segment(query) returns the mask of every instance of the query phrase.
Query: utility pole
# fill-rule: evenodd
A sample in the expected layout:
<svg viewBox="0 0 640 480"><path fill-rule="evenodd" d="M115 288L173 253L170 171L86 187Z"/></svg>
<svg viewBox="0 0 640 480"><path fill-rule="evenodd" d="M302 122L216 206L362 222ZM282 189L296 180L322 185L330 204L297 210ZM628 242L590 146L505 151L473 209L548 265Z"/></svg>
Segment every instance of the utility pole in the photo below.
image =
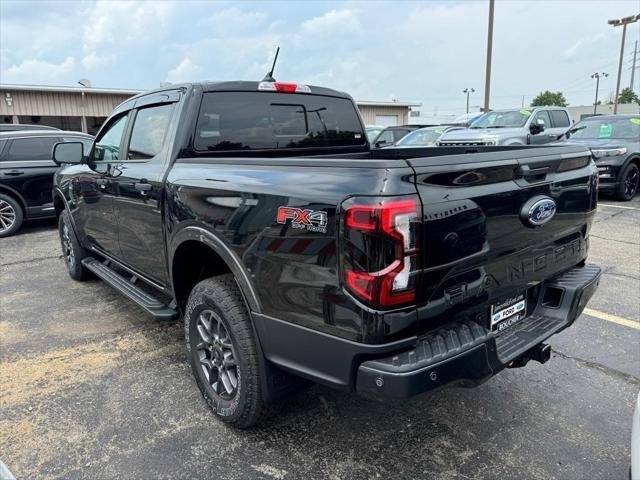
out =
<svg viewBox="0 0 640 480"><path fill-rule="evenodd" d="M628 24L634 23L640 20L640 14L639 14L617 19L609 20L608 24L615 27L622 26L623 28L619 61L616 89L614 101L614 109L613 113L617 115L618 100L620 85L624 52L624 47L626 35L626 28Z"/></svg>
<svg viewBox="0 0 640 480"><path fill-rule="evenodd" d="M631 74L630 84L629 88L633 91L634 85L634 78L636 67L636 61L638 50L638 42L636 39L635 43L633 55L633 59L632 63Z"/></svg>
<svg viewBox="0 0 640 480"><path fill-rule="evenodd" d="M608 77L608 74L604 72L600 73L595 72L597 73L592 74L591 77L596 79L596 88L594 106L594 110L593 114L596 115L597 111L598 98L599 82L600 78L603 77Z"/></svg>
<svg viewBox="0 0 640 480"><path fill-rule="evenodd" d="M469 98L470 94L475 92L475 89L473 88L465 88L462 92L466 94L466 113L468 117L469 111Z"/></svg>
<svg viewBox="0 0 640 480"><path fill-rule="evenodd" d="M493 30L494 10L495 0L489 0L489 8L488 33L486 63L485 93L484 96L484 106L483 111L485 112L489 111L490 84L491 78L492 47L493 37Z"/></svg>

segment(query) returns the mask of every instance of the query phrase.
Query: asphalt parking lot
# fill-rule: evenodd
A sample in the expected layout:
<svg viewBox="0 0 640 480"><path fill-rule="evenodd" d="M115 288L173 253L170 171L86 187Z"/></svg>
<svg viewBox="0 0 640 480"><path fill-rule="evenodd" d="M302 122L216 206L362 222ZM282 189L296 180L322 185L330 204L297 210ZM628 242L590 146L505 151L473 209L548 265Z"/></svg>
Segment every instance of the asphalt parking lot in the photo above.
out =
<svg viewBox="0 0 640 480"><path fill-rule="evenodd" d="M551 362L503 372L477 389L450 389L404 403L380 404L317 385L281 404L282 412L258 430L236 431L217 422L201 397L185 359L181 323L156 323L100 280L77 284L68 277L61 257L55 221L33 223L16 236L0 240L0 457L17 478L263 478L267 479L376 478L627 479L631 414L640 386L640 198L625 204L602 198L591 236L590 260L603 265L604 273L600 288L577 324L551 340L554 353Z"/></svg>

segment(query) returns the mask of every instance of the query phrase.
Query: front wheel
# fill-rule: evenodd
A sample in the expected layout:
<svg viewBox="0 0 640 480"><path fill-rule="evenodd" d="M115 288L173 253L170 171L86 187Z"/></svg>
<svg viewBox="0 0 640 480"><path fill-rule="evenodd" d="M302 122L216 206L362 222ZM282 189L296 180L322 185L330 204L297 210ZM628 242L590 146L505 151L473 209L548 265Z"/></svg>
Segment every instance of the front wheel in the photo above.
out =
<svg viewBox="0 0 640 480"><path fill-rule="evenodd" d="M623 171L620 180L616 193L616 198L623 201L631 201L637 192L640 179L640 171L637 165L631 162Z"/></svg>
<svg viewBox="0 0 640 480"><path fill-rule="evenodd" d="M66 210L61 213L59 220L59 233L63 255L63 258L69 274L74 280L83 281L91 277L91 273L82 264L82 260L88 256L87 252L79 243L72 226L69 214Z"/></svg>
<svg viewBox="0 0 640 480"><path fill-rule="evenodd" d="M190 294L185 313L185 338L189 361L198 386L205 400L222 421L239 428L248 428L257 423L266 411L262 395L259 359L251 321L240 291L233 276L228 274L206 279L197 284Z"/></svg>

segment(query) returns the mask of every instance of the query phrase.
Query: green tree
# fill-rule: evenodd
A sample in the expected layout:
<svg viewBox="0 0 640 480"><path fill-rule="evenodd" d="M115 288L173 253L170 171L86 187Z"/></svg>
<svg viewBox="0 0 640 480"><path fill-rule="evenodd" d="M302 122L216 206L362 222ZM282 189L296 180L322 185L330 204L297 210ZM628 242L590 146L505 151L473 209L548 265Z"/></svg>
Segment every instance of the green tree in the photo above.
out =
<svg viewBox="0 0 640 480"><path fill-rule="evenodd" d="M623 89L620 93L618 97L618 103L623 104L640 103L640 100L637 94L635 94L631 88L628 87Z"/></svg>
<svg viewBox="0 0 640 480"><path fill-rule="evenodd" d="M558 106L565 107L567 106L567 102L562 92L552 92L547 90L537 95L532 101L531 106Z"/></svg>

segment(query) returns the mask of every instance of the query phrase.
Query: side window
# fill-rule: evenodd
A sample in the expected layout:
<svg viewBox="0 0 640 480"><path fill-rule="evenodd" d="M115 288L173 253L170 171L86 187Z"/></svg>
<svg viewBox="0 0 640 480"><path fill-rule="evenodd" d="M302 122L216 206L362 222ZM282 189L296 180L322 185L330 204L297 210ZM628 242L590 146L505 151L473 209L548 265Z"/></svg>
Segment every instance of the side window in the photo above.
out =
<svg viewBox="0 0 640 480"><path fill-rule="evenodd" d="M382 132L376 140L376 143L391 143L391 144L395 142L393 131L389 130Z"/></svg>
<svg viewBox="0 0 640 480"><path fill-rule="evenodd" d="M17 138L12 141L4 160L11 161L47 160L52 160L52 151L54 144L58 142L58 137L32 137L28 138Z"/></svg>
<svg viewBox="0 0 640 480"><path fill-rule="evenodd" d="M551 110L551 115L554 125L554 127L558 128L565 127L569 127L570 123L568 115L566 111L560 110Z"/></svg>
<svg viewBox="0 0 640 480"><path fill-rule="evenodd" d="M551 123L548 111L540 111L535 114L535 115L532 121L534 124L538 124L541 122L538 120L542 120L542 124L543 124L545 129L547 129L551 127Z"/></svg>
<svg viewBox="0 0 640 480"><path fill-rule="evenodd" d="M81 142L83 145L83 152L85 156L87 156L91 150L92 142L90 139L82 137L63 137L62 141L67 142Z"/></svg>
<svg viewBox="0 0 640 480"><path fill-rule="evenodd" d="M169 125L171 115L173 108L173 103L163 105L145 108L138 110L133 127L127 155L127 160L148 160L156 156L161 152Z"/></svg>
<svg viewBox="0 0 640 480"><path fill-rule="evenodd" d="M6 144L6 140L0 140L0 159L1 159L4 148Z"/></svg>
<svg viewBox="0 0 640 480"><path fill-rule="evenodd" d="M114 161L120 159L120 146L127 122L128 114L126 114L114 121L107 129L102 132L96 141L92 155L92 161L96 162L105 161Z"/></svg>

